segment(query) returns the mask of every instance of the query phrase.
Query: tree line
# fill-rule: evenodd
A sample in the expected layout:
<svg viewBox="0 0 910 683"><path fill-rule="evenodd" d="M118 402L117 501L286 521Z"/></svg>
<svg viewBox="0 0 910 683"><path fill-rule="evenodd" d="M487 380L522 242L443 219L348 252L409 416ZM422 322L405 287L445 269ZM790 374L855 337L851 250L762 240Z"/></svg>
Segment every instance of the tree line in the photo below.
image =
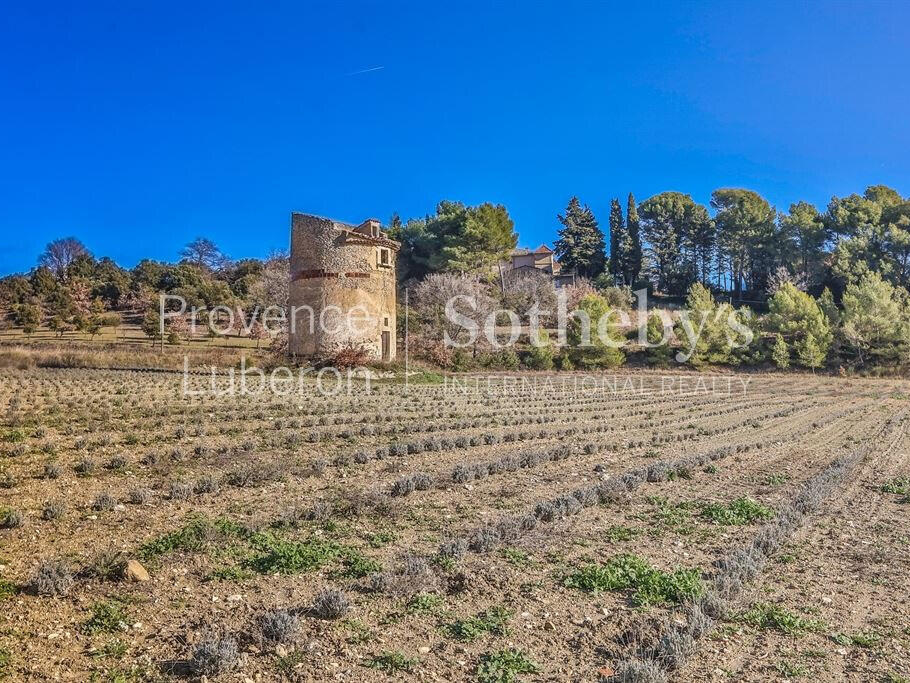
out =
<svg viewBox="0 0 910 683"><path fill-rule="evenodd" d="M564 270L578 275L568 294L571 302L596 318L632 304L632 290L686 298L686 308L719 319L732 314L754 333L757 343L737 351L710 322L686 362L795 364L814 369L825 364L903 364L910 341L910 202L893 189L876 184L860 194L832 198L823 212L801 200L780 213L756 192L742 189L716 189L708 207L679 192L662 192L638 203L633 195L612 199L605 231L592 210L575 196L559 214L554 248ZM180 295L191 308L287 306L288 262L286 253L263 259L230 259L211 241L201 237L186 245L175 264L144 259L128 271L106 257L96 258L75 237L51 241L30 272L0 278L0 302L6 319L31 333L44 323L61 335L75 329L94 335L101 326L119 324L119 315L141 315L150 334L159 327L153 313L159 292ZM466 293L480 302L477 313L502 307L524 312L535 301L552 308L556 290L552 279L542 273L511 272L502 267L519 242L514 223L504 205L440 201L433 213L404 222L394 214L385 229L401 244L397 273L414 294L415 324L423 327L427 358L446 366L464 364L465 354L442 350L433 340L445 326L440 307L447 294ZM653 317L647 321L649 344L667 335L673 342L647 356L651 362L662 362L669 349L685 344L686 329ZM573 357L553 351L552 363L564 367L588 367L623 362L624 354L594 350ZM472 363L488 352L475 346L469 353ZM536 346L537 365L548 364ZM768 315L753 315L743 302Z"/></svg>
<svg viewBox="0 0 910 683"><path fill-rule="evenodd" d="M878 272L888 283L906 288L910 279L910 201L888 186L869 186L864 193L832 198L823 212L804 200L791 204L786 212L779 211L758 193L744 189L718 189L712 193L709 208L694 201L690 195L679 192L662 192L637 205L630 193L624 214L618 198L611 201L607 241L592 210L573 196L560 218L561 226L555 246L560 263L585 276L609 284L649 288L663 294L682 296L696 282L740 300L764 301L782 276L790 279L800 288L818 295L827 287L839 296L847 285L868 272Z"/></svg>
<svg viewBox="0 0 910 683"><path fill-rule="evenodd" d="M67 237L50 242L30 273L10 275L0 279L0 320L17 325L30 335L44 324L61 337L72 330L87 333L94 337L102 327L117 327L124 315L138 316L149 337L158 335L158 295L164 293L182 297L189 307L212 309L217 306L246 309L287 306L288 259L286 254L276 253L265 259L246 258L232 261L209 239L197 238L183 248L176 264L144 259L131 269L125 269L107 257L97 258L75 237ZM173 331L175 335L185 335L178 323Z"/></svg>
<svg viewBox="0 0 910 683"><path fill-rule="evenodd" d="M591 208L572 196L559 219L555 251L563 269L579 276L568 294L574 305L591 314L593 324L612 310L631 306L633 289L683 298L690 318L702 321L703 327L691 349L685 348L692 335L683 322L653 315L647 320L647 361L660 364L670 361L681 347L689 364L774 364L782 368L794 365L814 369L828 365L904 365L910 353L910 201L891 188L875 184L860 194L832 198L823 212L803 200L780 212L754 190L728 188L715 190L707 207L681 192L661 192L638 204L631 192L623 202L613 197L605 233ZM441 304L455 293L474 298L478 320L500 307L524 312L533 300L552 310L554 283L539 274L496 272L496 264L507 261L518 240L506 208L487 204L476 207L441 201L435 214L403 224L395 216L392 235L402 242L400 275L414 285L415 320L427 357L444 366L612 367L625 361L625 352L609 347L571 351L532 345L524 354L482 348L482 341L467 352L441 348L434 340L445 327ZM749 332L749 343L733 338L722 322L731 318ZM615 329L610 333L620 337L626 332Z"/></svg>

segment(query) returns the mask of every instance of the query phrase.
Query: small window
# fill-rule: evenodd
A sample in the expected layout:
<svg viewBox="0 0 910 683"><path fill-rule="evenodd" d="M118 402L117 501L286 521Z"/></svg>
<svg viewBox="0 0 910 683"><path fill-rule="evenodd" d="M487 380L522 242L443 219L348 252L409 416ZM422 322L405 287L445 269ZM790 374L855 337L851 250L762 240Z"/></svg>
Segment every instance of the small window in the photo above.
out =
<svg viewBox="0 0 910 683"><path fill-rule="evenodd" d="M391 263L390 250L387 248L379 248L378 257L378 262L379 266L384 267L390 267Z"/></svg>
<svg viewBox="0 0 910 683"><path fill-rule="evenodd" d="M389 326L389 319L388 317L384 317L384 326L387 327Z"/></svg>

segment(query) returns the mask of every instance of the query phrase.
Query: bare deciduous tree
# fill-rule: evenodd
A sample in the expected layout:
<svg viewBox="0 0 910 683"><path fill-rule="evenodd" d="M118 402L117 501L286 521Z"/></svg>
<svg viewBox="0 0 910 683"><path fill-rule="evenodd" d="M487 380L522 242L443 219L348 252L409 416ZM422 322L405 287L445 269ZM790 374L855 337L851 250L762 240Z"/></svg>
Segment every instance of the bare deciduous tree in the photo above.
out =
<svg viewBox="0 0 910 683"><path fill-rule="evenodd" d="M489 288L476 277L451 273L440 274L430 274L411 291L410 303L417 318L418 326L431 336L441 337L447 333L452 340L464 341L468 334L467 330L454 316L450 317L446 315L446 306L450 306L452 311L464 316L474 322L478 330L483 328L487 316L496 309L496 302L489 292ZM474 346L483 339L483 334L477 334Z"/></svg>
<svg viewBox="0 0 910 683"><path fill-rule="evenodd" d="M199 237L187 244L181 252L181 256L186 262L206 268L213 271L219 270L225 266L228 260L228 256L224 255L214 242L206 238Z"/></svg>
<svg viewBox="0 0 910 683"><path fill-rule="evenodd" d="M53 273L58 280L65 280L68 267L78 256L89 253L85 246L75 237L64 237L48 243L44 251L39 258L39 265L46 267Z"/></svg>
<svg viewBox="0 0 910 683"><path fill-rule="evenodd" d="M270 306L276 306L286 309L288 304L289 278L289 257L287 252L277 251L270 254L265 262L261 273L257 280L251 285L248 298L252 304L264 309Z"/></svg>
<svg viewBox="0 0 910 683"><path fill-rule="evenodd" d="M779 266L769 275L766 293L771 298L784 284L789 283L799 290L805 292L807 287L808 279L805 273L800 272L792 273L784 266Z"/></svg>
<svg viewBox="0 0 910 683"><path fill-rule="evenodd" d="M545 273L537 271L512 271L507 272L503 279L504 288L502 296L502 303L504 308L514 311L523 318L536 303L538 307L539 320L547 325L556 318L557 304L556 290L551 276Z"/></svg>

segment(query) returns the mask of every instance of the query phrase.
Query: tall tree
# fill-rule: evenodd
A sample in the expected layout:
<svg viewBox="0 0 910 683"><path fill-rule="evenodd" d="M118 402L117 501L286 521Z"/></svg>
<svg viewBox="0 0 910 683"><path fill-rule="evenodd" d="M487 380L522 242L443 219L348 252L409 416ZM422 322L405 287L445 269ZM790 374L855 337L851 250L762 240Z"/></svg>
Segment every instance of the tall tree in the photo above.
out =
<svg viewBox="0 0 910 683"><path fill-rule="evenodd" d="M816 207L803 201L790 205L788 214L781 215L779 223L781 235L786 252L785 257L787 264L794 272L802 274L810 287L821 283L824 266L824 247L827 241L827 232L823 220Z"/></svg>
<svg viewBox="0 0 910 683"><path fill-rule="evenodd" d="M287 252L273 252L266 260L256 278L250 286L247 298L250 303L260 307L262 311L274 305L283 310L287 311L289 292L289 256Z"/></svg>
<svg viewBox="0 0 910 683"><path fill-rule="evenodd" d="M66 237L49 242L39 258L39 265L48 268L55 277L61 281L65 280L70 266L79 256L88 255L88 251L81 241L73 237Z"/></svg>
<svg viewBox="0 0 910 683"><path fill-rule="evenodd" d="M630 192L628 196L626 221L627 225L627 237L628 243L625 250L627 255L625 278L627 283L634 286L640 275L642 268L642 247L640 231L640 222L634 195Z"/></svg>
<svg viewBox="0 0 910 683"><path fill-rule="evenodd" d="M868 186L864 193L864 198L868 200L876 203L886 209L902 203L905 201L901 196L899 192L885 185Z"/></svg>
<svg viewBox="0 0 910 683"><path fill-rule="evenodd" d="M181 256L185 262L205 268L212 271L219 271L227 265L228 259L221 251L214 242L209 239L201 237L197 237L196 239L186 245L181 252Z"/></svg>
<svg viewBox="0 0 910 683"><path fill-rule="evenodd" d="M612 198L609 221L610 239L610 271L615 283L624 283L625 264L627 259L624 247L626 246L627 238L621 205L617 198Z"/></svg>
<svg viewBox="0 0 910 683"><path fill-rule="evenodd" d="M713 224L705 207L694 202L690 195L677 192L664 192L650 198L639 206L644 234L657 271L657 285L660 290L678 293L685 292L691 283L700 279L703 271L707 274L713 240Z"/></svg>
<svg viewBox="0 0 910 683"><path fill-rule="evenodd" d="M838 240L835 248L832 268L834 273L848 282L855 282L869 272L878 272L890 282L904 286L910 284L910 201L903 201L898 193L890 188L878 185L867 188L863 196L854 194L844 198L832 198L824 218L825 225Z"/></svg>
<svg viewBox="0 0 910 683"><path fill-rule="evenodd" d="M437 204L435 216L409 220L407 224L393 230L390 234L402 243L399 259L399 274L402 279L421 278L430 273L451 272L486 274L507 257L517 244L517 236L513 222L504 206L487 203L469 207L460 202L442 201Z"/></svg>
<svg viewBox="0 0 910 683"><path fill-rule="evenodd" d="M398 212L393 212L390 217L389 222L386 229L389 235L392 239L397 239L403 226L402 221Z"/></svg>
<svg viewBox="0 0 910 683"><path fill-rule="evenodd" d="M714 268L716 240L716 230L714 221L710 217L705 206L698 204L693 204L689 209L687 224L688 231L683 242L684 250L688 251L691 262L697 279L704 284L709 284Z"/></svg>
<svg viewBox="0 0 910 683"><path fill-rule="evenodd" d="M855 194L843 198L833 197L828 205L824 220L827 228L833 237L840 239L859 236L880 224L883 206L873 199ZM882 194L881 192L870 193L870 196L876 197Z"/></svg>
<svg viewBox="0 0 910 683"><path fill-rule="evenodd" d="M557 216L563 227L558 231L559 237L555 244L556 255L563 267L575 270L578 274L590 278L594 278L603 271L605 263L605 243L604 236L591 209L587 205L582 206L577 197L572 197L567 206L565 213Z"/></svg>
<svg viewBox="0 0 910 683"><path fill-rule="evenodd" d="M717 230L718 243L731 269L733 290L737 298L741 297L744 285L751 290L764 290L767 285L767 278L776 265L777 251L776 211L766 200L753 191L742 189L719 189L712 193L711 205L717 212L714 219Z"/></svg>

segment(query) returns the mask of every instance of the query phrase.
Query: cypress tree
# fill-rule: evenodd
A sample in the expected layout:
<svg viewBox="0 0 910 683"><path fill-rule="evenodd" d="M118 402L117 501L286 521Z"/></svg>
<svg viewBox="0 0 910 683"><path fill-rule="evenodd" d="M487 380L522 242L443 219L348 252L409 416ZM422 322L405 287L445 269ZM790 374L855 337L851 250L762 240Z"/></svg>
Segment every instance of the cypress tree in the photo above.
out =
<svg viewBox="0 0 910 683"><path fill-rule="evenodd" d="M624 276L628 285L633 286L638 279L642 268L642 248L640 234L640 224L634 196L630 191L628 196L626 220L628 249L625 259L626 263Z"/></svg>
<svg viewBox="0 0 910 683"><path fill-rule="evenodd" d="M575 270L579 274L592 279L603 271L605 263L605 243L604 236L593 213L587 205L582 206L577 197L572 197L568 204L564 215L557 216L564 227L558 231L559 237L555 244L556 257L564 267Z"/></svg>
<svg viewBox="0 0 910 683"><path fill-rule="evenodd" d="M625 249L624 249L626 238L624 221L621 206L617 198L611 199L611 208L609 220L610 238L610 272L613 277L615 283L619 283L623 281L625 272Z"/></svg>

